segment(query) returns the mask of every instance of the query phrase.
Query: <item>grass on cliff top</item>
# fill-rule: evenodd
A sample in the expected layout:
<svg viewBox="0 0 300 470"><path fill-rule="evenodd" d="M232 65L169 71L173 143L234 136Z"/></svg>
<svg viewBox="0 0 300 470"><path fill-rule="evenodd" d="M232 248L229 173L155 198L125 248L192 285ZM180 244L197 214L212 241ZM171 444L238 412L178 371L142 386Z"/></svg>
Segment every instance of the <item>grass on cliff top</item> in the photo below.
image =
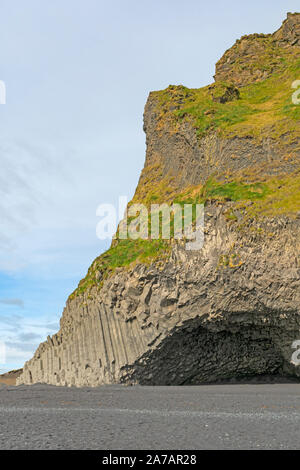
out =
<svg viewBox="0 0 300 470"><path fill-rule="evenodd" d="M138 262L146 264L158 259L165 259L168 255L170 251L169 244L162 240L144 240L140 239L136 240L127 239L125 240L118 240L117 243L97 258L95 260L90 267L86 276L79 283L77 289L69 296L72 298L81 294L95 286L101 287L103 280L107 279L117 268L131 266L133 263Z"/></svg>
<svg viewBox="0 0 300 470"><path fill-rule="evenodd" d="M191 89L181 86L170 86L165 90L153 93L157 98L161 129L165 120L173 120L174 128L185 120L191 122L196 129L199 138L213 130L218 130L225 135L231 136L250 136L255 137L259 140L267 135L271 138L281 140L281 136L285 136L284 141L299 143L300 106L292 103L292 95L294 91L291 87L294 81L300 79L300 58L293 55L283 60L284 68L265 80L243 87L239 89L240 97L224 103L219 102L218 99L230 84L223 82L218 82L212 85L199 89Z"/></svg>

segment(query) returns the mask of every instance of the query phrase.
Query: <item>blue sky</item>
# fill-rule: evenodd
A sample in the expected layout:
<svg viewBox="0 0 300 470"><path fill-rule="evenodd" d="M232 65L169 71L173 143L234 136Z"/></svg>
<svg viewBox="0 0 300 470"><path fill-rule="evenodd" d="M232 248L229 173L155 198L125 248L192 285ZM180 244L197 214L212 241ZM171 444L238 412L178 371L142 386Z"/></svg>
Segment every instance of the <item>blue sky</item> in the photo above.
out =
<svg viewBox="0 0 300 470"><path fill-rule="evenodd" d="M96 208L101 203L117 203L118 195L132 196L144 161L145 139L142 128L143 109L149 91L166 88L170 84L183 84L189 87L200 87L213 81L215 63L240 35L256 32L270 33L279 28L288 11L299 11L299 1L254 0L250 2L230 1L126 0L113 1L91 0L53 0L49 2L37 0L0 0L1 25L0 30L0 79L6 83L6 105L0 105L0 333L0 340L7 344L7 362L0 365L2 371L22 366L31 356L39 342L57 331L60 316L66 299L86 272L93 259L109 246L109 241L99 241L96 236Z"/></svg>

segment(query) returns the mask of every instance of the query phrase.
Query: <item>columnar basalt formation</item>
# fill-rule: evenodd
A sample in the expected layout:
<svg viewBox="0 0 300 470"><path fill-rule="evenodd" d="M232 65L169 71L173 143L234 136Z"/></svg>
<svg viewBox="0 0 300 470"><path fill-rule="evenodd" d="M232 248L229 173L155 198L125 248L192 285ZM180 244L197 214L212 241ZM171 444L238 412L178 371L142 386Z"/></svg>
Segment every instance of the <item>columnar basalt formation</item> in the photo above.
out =
<svg viewBox="0 0 300 470"><path fill-rule="evenodd" d="M300 14L289 14L281 28L272 35L250 35L239 40L217 64L215 83L200 90L190 90L182 86L171 86L161 92L150 92L144 115L147 148L146 161L132 202L152 203L197 201L205 203L205 240L202 250L186 251L184 240L159 243L153 247L153 241L139 242L114 240L110 250L95 260L86 277L68 300L62 316L59 332L40 345L32 359L26 363L17 384L43 382L58 385L93 386L112 383L170 384L193 384L231 378L267 374L300 375L297 363L291 361L294 341L300 338L300 184L299 105L292 103L292 83L300 77ZM121 251L120 262L116 261L119 247Z"/></svg>

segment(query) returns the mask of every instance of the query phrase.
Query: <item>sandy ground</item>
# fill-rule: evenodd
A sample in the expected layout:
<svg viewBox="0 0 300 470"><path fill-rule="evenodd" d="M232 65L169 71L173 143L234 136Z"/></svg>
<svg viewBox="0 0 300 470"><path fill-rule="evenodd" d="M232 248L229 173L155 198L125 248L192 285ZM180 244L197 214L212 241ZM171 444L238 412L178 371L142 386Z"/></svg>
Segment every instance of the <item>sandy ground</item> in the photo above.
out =
<svg viewBox="0 0 300 470"><path fill-rule="evenodd" d="M19 370L13 370L4 374L0 375L0 384L11 385L16 385L16 380L18 376L22 373L22 369L17 369Z"/></svg>
<svg viewBox="0 0 300 470"><path fill-rule="evenodd" d="M244 384L231 384L172 387L112 386L104 386L96 388L68 388L45 385L21 386L16 387L4 385L0 386L0 449L92 449L121 450L142 449L155 450L168 449L300 449L300 383Z"/></svg>

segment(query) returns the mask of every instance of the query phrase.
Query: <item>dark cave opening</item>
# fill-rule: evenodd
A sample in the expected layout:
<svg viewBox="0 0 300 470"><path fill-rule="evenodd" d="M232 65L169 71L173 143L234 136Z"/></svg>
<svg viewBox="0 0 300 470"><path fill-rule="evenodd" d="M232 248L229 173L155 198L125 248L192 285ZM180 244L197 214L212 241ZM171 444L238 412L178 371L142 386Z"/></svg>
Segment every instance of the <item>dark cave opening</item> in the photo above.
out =
<svg viewBox="0 0 300 470"><path fill-rule="evenodd" d="M125 380L129 380L143 385L192 385L210 383L223 383L252 382L261 383L280 381L299 381L284 371L284 361L282 352L278 346L278 340L282 332L279 328L267 326L263 327L251 325L228 325L227 329L218 330L214 325L208 329L189 321L185 326L173 330L161 343L157 348L146 354L129 369Z"/></svg>

